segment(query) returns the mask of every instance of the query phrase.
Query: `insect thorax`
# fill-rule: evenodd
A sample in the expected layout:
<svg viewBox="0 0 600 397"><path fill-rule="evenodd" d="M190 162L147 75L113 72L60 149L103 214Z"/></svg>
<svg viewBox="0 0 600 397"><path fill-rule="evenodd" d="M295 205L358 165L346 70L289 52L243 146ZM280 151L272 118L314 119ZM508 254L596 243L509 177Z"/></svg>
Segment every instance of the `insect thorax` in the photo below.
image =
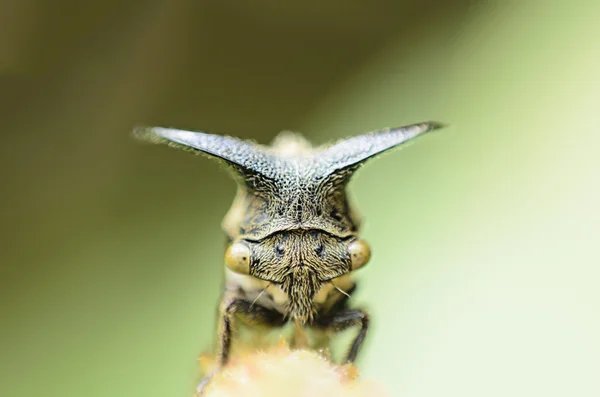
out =
<svg viewBox="0 0 600 397"><path fill-rule="evenodd" d="M310 174L266 180L257 175L252 176L253 187L248 187L246 183L238 185L238 191L230 209L224 219L223 224L223 229L230 238L242 237L252 239L259 239L277 232L289 230L309 230L314 229L323 231L339 237L345 237L357 232L359 225L359 217L349 201L345 191L345 184L338 184L334 178L315 178Z"/></svg>

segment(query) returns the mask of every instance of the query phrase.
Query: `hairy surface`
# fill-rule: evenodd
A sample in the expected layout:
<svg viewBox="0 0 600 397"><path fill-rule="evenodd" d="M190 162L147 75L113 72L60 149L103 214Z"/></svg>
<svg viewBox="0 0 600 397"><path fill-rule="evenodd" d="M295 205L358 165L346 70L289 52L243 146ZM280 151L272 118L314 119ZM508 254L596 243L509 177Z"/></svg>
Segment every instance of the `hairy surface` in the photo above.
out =
<svg viewBox="0 0 600 397"><path fill-rule="evenodd" d="M260 279L273 282L279 284L284 293L289 297L285 311L293 314L294 318L304 322L312 318L318 308L312 302L315 295L320 290L323 283L346 274L350 271L350 260L347 250L345 241L316 230L303 231L278 232L258 242L252 244L252 256L250 268L250 275Z"/></svg>
<svg viewBox="0 0 600 397"><path fill-rule="evenodd" d="M354 172L368 159L440 126L435 123L427 122L391 129L387 129L358 136L327 146L314 148L301 135L287 132L277 137L271 146L264 146L230 137L158 127L137 129L135 134L144 139L189 150L219 159L228 165L238 183L238 191L231 208L223 221L223 228L231 243L243 243L251 250L249 276L273 284L287 297L283 304L274 304L276 310L300 323L310 322L318 311L315 298L327 282L348 274L351 270L351 260L347 246L358 239L359 221L347 198L346 186ZM239 284L243 296L255 291L244 291L245 285ZM331 294L332 299L339 299L341 294Z"/></svg>
<svg viewBox="0 0 600 397"><path fill-rule="evenodd" d="M281 138L276 139L272 148L230 137L197 132L192 132L158 127L137 129L136 134L143 139L205 154L225 161L233 171L239 185L238 194L224 223L224 229L231 239L241 236L258 240L278 231L298 229L320 229L339 236L347 236L356 231L357 226L350 211L345 191L345 186L356 169L368 159L440 126L436 123L427 122L393 129L387 129L351 138L326 147L313 148L302 138L286 131Z"/></svg>

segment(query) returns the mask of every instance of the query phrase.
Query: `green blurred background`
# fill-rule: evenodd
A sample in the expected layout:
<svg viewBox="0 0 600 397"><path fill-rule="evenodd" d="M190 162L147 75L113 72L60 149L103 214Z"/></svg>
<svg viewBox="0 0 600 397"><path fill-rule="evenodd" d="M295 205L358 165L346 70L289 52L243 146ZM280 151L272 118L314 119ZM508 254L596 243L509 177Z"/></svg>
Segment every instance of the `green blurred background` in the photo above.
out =
<svg viewBox="0 0 600 397"><path fill-rule="evenodd" d="M374 327L359 363L365 375L383 381L394 396L600 396L600 252L600 3L591 0L506 2L474 1L254 1L42 2L41 0L3 2L0 18L0 157L2 178L0 396L189 396L197 371L196 356L212 344L215 326L214 315L220 292L223 242L219 224L233 197L235 186L216 163L163 147L139 144L129 137L133 124L149 124L235 135L268 143L280 129L302 131L316 144L384 127L434 119L452 126L371 163L356 175L351 190L365 218L364 235L374 247L373 262L358 275L362 282L356 300L372 312Z"/></svg>

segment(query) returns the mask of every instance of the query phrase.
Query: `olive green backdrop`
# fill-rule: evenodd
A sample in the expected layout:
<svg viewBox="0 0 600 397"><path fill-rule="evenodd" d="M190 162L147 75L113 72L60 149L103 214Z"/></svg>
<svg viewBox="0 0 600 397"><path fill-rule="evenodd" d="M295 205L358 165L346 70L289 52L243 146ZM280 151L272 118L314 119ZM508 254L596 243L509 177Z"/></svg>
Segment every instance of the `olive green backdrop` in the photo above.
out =
<svg viewBox="0 0 600 397"><path fill-rule="evenodd" d="M379 128L433 119L451 124L449 128L372 162L358 173L350 188L365 218L364 235L373 245L373 262L359 274L362 283L355 301L371 310L374 326L359 364L365 375L381 380L395 396L597 396L600 392L600 294L598 290L600 230L600 3L589 1L478 2L474 1L259 1L45 2L33 1L5 2L0 18L0 100L2 203L1 209L0 396L189 396L196 373L196 355L210 347L215 330L214 314L220 291L223 241L219 222L232 200L235 186L214 162L163 147L139 144L128 135L133 125L142 123L229 134L269 142L280 129L299 130L318 143Z"/></svg>

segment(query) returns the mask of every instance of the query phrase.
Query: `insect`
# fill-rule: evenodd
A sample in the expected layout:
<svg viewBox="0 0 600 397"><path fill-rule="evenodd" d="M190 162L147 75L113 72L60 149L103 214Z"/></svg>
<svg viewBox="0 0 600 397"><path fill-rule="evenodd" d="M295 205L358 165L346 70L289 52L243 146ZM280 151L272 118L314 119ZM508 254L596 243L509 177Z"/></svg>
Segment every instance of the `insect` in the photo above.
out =
<svg viewBox="0 0 600 397"><path fill-rule="evenodd" d="M348 299L357 285L351 278L352 272L364 266L370 259L370 246L358 236L360 221L346 194L346 187L355 171L371 158L442 125L432 122L426 122L391 129L387 129L350 138L328 146L314 148L300 134L281 133L269 147L230 137L158 127L138 128L135 133L141 138L206 155L219 160L227 165L238 185L237 195L222 224L228 240L224 256L225 268L225 286L219 310L219 341L218 362L223 367L229 359L235 322L273 327L293 322L298 345L302 344L304 328L311 328L336 332L355 326L360 327L345 356L346 363L355 361L368 330L370 319L364 310L350 309Z"/></svg>

